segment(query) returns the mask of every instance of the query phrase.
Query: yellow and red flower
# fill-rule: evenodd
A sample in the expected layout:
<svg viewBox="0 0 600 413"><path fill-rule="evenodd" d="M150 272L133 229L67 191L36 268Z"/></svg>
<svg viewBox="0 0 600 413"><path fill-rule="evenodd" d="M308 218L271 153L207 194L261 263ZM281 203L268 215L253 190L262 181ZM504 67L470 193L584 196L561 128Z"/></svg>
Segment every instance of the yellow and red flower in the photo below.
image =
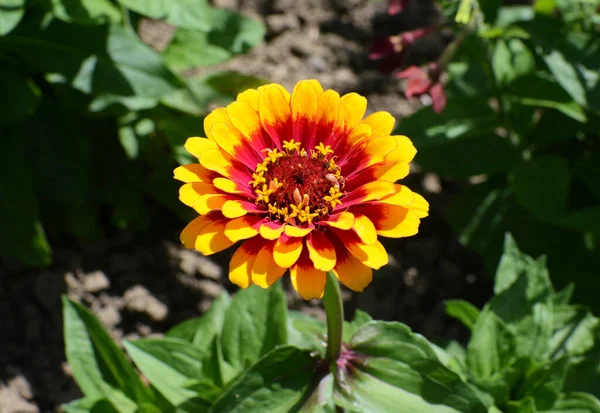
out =
<svg viewBox="0 0 600 413"><path fill-rule="evenodd" d="M355 291L361 291L372 281L372 271L388 263L388 256L377 236L406 237L417 233L421 218L427 216L428 204L423 197L394 182L408 175L410 163L417 151L406 136L390 136L394 125L394 118L388 112L376 112L363 119L367 104L367 99L353 92L342 96L332 90L324 91L316 80L298 82L291 95L280 85L272 84L248 90L238 95L237 100L226 107L217 109L206 117L204 126L207 138L192 137L187 140L185 147L200 162L175 168L175 178L185 183L180 190L180 200L201 214L188 224L181 233L181 240L186 247L195 248L206 255L216 253L244 240L232 257L229 270L229 280L243 288L256 284L266 289L289 269L293 286L304 299L319 298L323 295L327 271L331 270L343 284Z"/></svg>

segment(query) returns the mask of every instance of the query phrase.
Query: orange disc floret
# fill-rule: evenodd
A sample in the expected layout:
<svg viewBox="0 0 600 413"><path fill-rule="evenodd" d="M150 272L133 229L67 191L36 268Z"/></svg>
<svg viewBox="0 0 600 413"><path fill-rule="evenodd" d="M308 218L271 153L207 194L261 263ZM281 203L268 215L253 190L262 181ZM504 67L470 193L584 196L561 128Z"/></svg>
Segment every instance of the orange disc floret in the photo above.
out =
<svg viewBox="0 0 600 413"><path fill-rule="evenodd" d="M323 295L327 271L332 271L343 284L355 291L361 291L372 281L372 271L388 263L388 256L378 237L405 237L417 234L421 218L427 217L429 205L424 198L396 182L409 174L409 164L417 152L408 137L391 135L394 124L394 118L387 112L376 112L363 119L368 102L355 92L341 96L333 90L324 91L316 79L298 82L291 95L281 85L271 84L243 92L228 107L216 109L204 119L206 138L188 138L185 147L200 162L179 167L174 172L176 178L184 183L180 190L180 200L197 211L199 216L190 222L181 233L181 241L188 248L194 248L206 255L221 251L243 240L230 261L229 279L242 288L254 284L268 288L289 269L293 286L304 299L319 298Z"/></svg>

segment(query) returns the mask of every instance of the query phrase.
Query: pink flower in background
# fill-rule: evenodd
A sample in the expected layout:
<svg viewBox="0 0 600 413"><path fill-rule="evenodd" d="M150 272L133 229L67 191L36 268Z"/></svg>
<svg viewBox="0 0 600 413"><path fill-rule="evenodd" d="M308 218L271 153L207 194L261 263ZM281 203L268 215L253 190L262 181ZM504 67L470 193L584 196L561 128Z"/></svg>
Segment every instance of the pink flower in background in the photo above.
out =
<svg viewBox="0 0 600 413"><path fill-rule="evenodd" d="M395 15L402 12L407 6L409 1L409 0L389 0L388 7L388 14L391 15Z"/></svg>
<svg viewBox="0 0 600 413"><path fill-rule="evenodd" d="M369 59L374 60L381 60L379 66L379 70L384 73L389 73L404 63L407 48L419 39L425 36L434 30L434 27L428 27L406 32L399 35L386 37L379 37L375 39L371 46L369 53Z"/></svg>
<svg viewBox="0 0 600 413"><path fill-rule="evenodd" d="M406 79L405 94L407 98L417 97L422 95L429 94L432 100L434 112L440 114L446 106L447 100L443 85L440 80L441 73L441 69L437 63L432 63L425 69L415 66L411 66L404 70L396 74L396 78Z"/></svg>

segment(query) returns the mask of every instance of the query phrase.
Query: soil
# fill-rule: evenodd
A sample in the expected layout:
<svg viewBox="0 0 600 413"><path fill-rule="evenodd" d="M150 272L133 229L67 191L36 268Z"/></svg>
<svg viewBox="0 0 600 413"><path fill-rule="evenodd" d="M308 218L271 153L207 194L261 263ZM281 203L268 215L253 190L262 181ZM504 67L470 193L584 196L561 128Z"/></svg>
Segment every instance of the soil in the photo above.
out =
<svg viewBox="0 0 600 413"><path fill-rule="evenodd" d="M175 324L204 312L214 298L224 290L234 293L225 271L231 250L207 258L178 244L178 233L184 224L167 214L150 234L134 234L124 231L100 242L55 247L54 265L44 269L26 269L12 262L0 262L0 413L28 413L60 411L60 405L80 396L64 357L60 296L65 294L91 308L116 340L159 335ZM437 18L429 1L414 1L407 13L392 18L385 14L385 3L362 0L293 0L255 1L214 0L217 6L231 8L263 20L268 28L266 42L247 54L217 68L235 70L269 79L291 89L298 80L315 77L327 88L333 88L342 93L354 91L368 97L369 111L388 110L399 120L414 110L414 103L402 99L400 82L391 76L380 74L366 57L369 43L373 37L423 25ZM344 289L345 307L348 318L359 308L380 319L401 321L430 339L444 341L455 339L465 343L467 331L444 313L444 299L462 298L481 306L491 294L491 284L478 257L460 246L443 217L444 208L460 186L429 173L421 173L415 165L405 184L427 197L431 204L431 215L424 220L418 236L405 239L383 241L390 255L390 265L376 273L373 283L360 295ZM319 301L305 302L292 291L285 279L289 307L323 316ZM445 39L435 38L426 41L410 59L418 60L438 53Z"/></svg>

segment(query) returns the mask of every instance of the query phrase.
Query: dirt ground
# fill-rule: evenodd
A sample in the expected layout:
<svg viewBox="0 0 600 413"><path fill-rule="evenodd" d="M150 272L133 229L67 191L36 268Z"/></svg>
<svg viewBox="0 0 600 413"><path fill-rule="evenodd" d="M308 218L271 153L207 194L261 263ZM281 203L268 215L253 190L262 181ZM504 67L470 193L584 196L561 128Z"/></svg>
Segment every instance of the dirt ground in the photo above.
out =
<svg viewBox="0 0 600 413"><path fill-rule="evenodd" d="M181 248L177 234L185 224L166 214L149 234L119 233L109 239L83 245L55 246L55 262L52 267L40 270L25 269L14 263L0 262L0 413L28 413L60 411L60 405L80 396L64 357L60 295L66 294L90 307L117 340L161 334L175 324L205 311L213 299L223 290L234 291L225 271L231 250L209 257ZM216 0L215 5L240 10L263 20L268 28L266 42L247 55L229 62L221 67L266 78L290 88L300 79L318 78L326 88L333 88L342 93L355 91L368 97L369 111L388 110L399 120L415 107L402 98L400 83L393 77L379 73L367 58L368 45L373 36L394 33L400 28L418 27L436 18L427 1L415 1L409 13L393 18L385 15L385 3L362 0L295 0L255 1ZM431 216L424 220L418 237L383 241L391 257L391 264L377 273L372 284L361 295L344 290L347 316L358 307L381 319L401 321L433 340L466 339L466 330L444 314L444 299L462 298L481 306L491 294L491 284L478 257L460 246L443 217L443 210L460 185L419 171L417 166L405 183L426 197L431 202ZM290 288L286 279L289 306L322 316L318 301L305 303ZM422 45L412 59L439 52L442 40L434 39Z"/></svg>

